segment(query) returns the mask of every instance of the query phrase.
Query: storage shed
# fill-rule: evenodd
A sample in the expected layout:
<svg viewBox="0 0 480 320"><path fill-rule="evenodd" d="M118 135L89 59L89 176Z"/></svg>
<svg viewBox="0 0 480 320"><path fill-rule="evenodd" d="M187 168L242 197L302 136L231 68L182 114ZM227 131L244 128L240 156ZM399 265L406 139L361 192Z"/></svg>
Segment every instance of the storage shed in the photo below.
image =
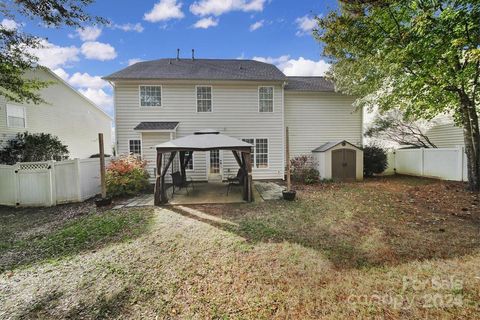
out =
<svg viewBox="0 0 480 320"><path fill-rule="evenodd" d="M332 179L342 181L359 181L363 180L363 150L347 141L344 140L340 141L327 143L313 150L312 150L314 159L317 163L321 179Z"/></svg>

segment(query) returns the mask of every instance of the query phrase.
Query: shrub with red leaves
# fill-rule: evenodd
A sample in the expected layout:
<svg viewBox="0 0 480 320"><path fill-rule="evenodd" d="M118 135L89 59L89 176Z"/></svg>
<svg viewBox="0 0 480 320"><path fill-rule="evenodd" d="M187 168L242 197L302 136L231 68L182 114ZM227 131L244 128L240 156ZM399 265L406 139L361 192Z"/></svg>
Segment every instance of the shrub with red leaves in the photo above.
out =
<svg viewBox="0 0 480 320"><path fill-rule="evenodd" d="M110 196L115 197L129 195L135 195L147 189L149 185L148 180L149 176L146 170L146 161L143 161L137 157L132 155L128 155L124 156L121 156L117 159L111 161L107 168L106 176L107 194Z"/></svg>

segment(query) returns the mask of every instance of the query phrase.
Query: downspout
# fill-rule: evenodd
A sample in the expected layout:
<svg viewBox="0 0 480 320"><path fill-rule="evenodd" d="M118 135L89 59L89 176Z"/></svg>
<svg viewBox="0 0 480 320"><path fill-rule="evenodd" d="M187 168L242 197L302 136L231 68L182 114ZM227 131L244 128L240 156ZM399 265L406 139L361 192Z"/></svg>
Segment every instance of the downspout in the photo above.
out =
<svg viewBox="0 0 480 320"><path fill-rule="evenodd" d="M111 81L108 81L108 83L112 86L113 90L114 104L114 108L113 113L114 111L113 120L114 118L115 136L115 145L114 143L115 149L114 156L116 156L117 155L119 150L118 147L118 142L119 144L118 138L117 121L116 114L117 116L116 109L116 90L115 83Z"/></svg>

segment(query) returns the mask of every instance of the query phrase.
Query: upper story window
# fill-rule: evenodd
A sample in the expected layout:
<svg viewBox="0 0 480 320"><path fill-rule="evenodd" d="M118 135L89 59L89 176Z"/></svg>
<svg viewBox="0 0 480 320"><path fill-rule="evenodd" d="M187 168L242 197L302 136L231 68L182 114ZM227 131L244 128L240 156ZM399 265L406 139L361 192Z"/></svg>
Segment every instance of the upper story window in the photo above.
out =
<svg viewBox="0 0 480 320"><path fill-rule="evenodd" d="M274 88L272 87L259 87L259 112L273 112L273 96Z"/></svg>
<svg viewBox="0 0 480 320"><path fill-rule="evenodd" d="M212 112L212 87L208 86L197 86L196 88L197 104L197 112Z"/></svg>
<svg viewBox="0 0 480 320"><path fill-rule="evenodd" d="M129 153L134 155L141 156L142 148L141 144L141 140L133 139L131 140L129 140Z"/></svg>
<svg viewBox="0 0 480 320"><path fill-rule="evenodd" d="M140 106L143 107L160 107L162 104L162 88L161 86L151 85L141 85L140 88Z"/></svg>
<svg viewBox="0 0 480 320"><path fill-rule="evenodd" d="M11 105L7 105L7 123L8 127L19 128L26 128L26 111L24 107Z"/></svg>

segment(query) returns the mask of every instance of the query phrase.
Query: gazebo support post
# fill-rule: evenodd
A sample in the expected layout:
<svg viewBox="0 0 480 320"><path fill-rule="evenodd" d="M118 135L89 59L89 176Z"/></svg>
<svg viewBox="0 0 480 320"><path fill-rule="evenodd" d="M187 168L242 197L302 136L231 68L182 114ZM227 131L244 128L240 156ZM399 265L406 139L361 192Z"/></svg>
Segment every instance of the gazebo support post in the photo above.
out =
<svg viewBox="0 0 480 320"><path fill-rule="evenodd" d="M176 155L176 152L174 151L170 153L170 156L168 160L162 173L161 182L162 187L161 188L161 201L159 201L163 204L168 203L168 199L166 193L165 177L168 170L174 159Z"/></svg>
<svg viewBox="0 0 480 320"><path fill-rule="evenodd" d="M248 190L248 186L247 188L248 182L248 171L246 167L246 157L244 152L241 152L241 157L242 163L241 167L245 174L244 181L242 188L242 192L243 200L246 201L248 200L248 194L247 196Z"/></svg>
<svg viewBox="0 0 480 320"><path fill-rule="evenodd" d="M182 180L182 183L185 184L186 182L186 168L185 155L185 151L180 151L179 154L180 164L180 168Z"/></svg>
<svg viewBox="0 0 480 320"><path fill-rule="evenodd" d="M245 199L249 202L253 201L252 176L252 172L251 153L246 151L244 159L247 175L246 174L247 179L244 180L246 180L247 188L247 199Z"/></svg>
<svg viewBox="0 0 480 320"><path fill-rule="evenodd" d="M160 192L161 186L162 165L163 154L157 151L156 166L156 174L155 187L155 191L154 202L155 206L159 206L161 203L161 190Z"/></svg>
<svg viewBox="0 0 480 320"><path fill-rule="evenodd" d="M186 184L187 180L186 173L186 168L189 162L192 160L193 156L193 151L189 151L189 153L187 157L185 157L185 155L186 151L181 151L179 152L180 158L181 174L183 183Z"/></svg>
<svg viewBox="0 0 480 320"><path fill-rule="evenodd" d="M168 160L166 163L165 168L162 169L161 164L162 166L162 153L157 152L157 173L155 193L155 199L154 204L158 206L159 205L167 203L168 199L166 193L165 177L172 162L175 157L176 153L175 151L171 152Z"/></svg>
<svg viewBox="0 0 480 320"><path fill-rule="evenodd" d="M243 168L243 164L237 151L233 150L232 151L232 152L238 165L239 165L239 167Z"/></svg>
<svg viewBox="0 0 480 320"><path fill-rule="evenodd" d="M251 153L249 152L243 152L241 153L242 159L242 167L245 173L245 176L243 190L243 199L248 202L252 202L253 198L252 193L252 172Z"/></svg>

